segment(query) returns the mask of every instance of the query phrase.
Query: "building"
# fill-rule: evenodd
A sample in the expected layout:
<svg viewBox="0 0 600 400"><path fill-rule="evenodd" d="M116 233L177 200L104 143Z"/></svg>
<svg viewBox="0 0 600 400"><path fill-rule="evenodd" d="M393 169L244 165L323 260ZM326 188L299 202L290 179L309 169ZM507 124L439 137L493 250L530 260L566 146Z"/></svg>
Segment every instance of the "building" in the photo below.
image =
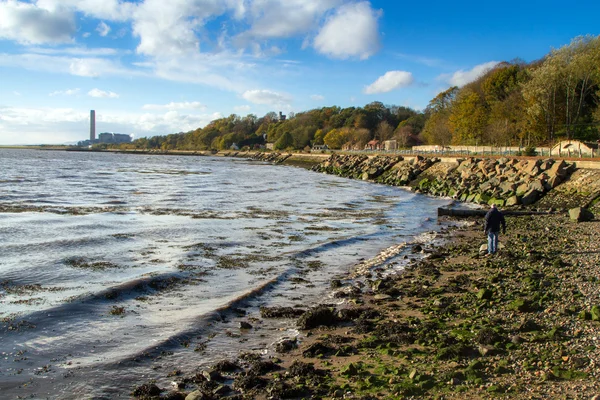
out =
<svg viewBox="0 0 600 400"><path fill-rule="evenodd" d="M565 140L561 141L552 147L550 151L550 155L561 156L574 157L591 156L598 155L599 151L598 152L600 142L593 143L591 142L583 142L576 140Z"/></svg>
<svg viewBox="0 0 600 400"><path fill-rule="evenodd" d="M281 111L279 113L279 121L285 121L286 119L286 115L283 115Z"/></svg>
<svg viewBox="0 0 600 400"><path fill-rule="evenodd" d="M371 140L366 144L364 149L367 150L380 150L381 148L380 142L377 140Z"/></svg>
<svg viewBox="0 0 600 400"><path fill-rule="evenodd" d="M126 143L130 143L131 141L131 137L130 135L115 133L103 132L105 133L100 133L99 136L98 143L108 143L115 144Z"/></svg>
<svg viewBox="0 0 600 400"><path fill-rule="evenodd" d="M384 142L384 149L388 151L398 150L397 141L395 140L387 140L385 141Z"/></svg>

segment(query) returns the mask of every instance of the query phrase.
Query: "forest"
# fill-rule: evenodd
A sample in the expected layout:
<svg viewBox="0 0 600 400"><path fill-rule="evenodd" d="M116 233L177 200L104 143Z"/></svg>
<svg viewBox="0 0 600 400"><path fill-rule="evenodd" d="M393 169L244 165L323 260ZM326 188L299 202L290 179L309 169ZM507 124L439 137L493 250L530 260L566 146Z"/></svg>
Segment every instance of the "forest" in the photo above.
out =
<svg viewBox="0 0 600 400"><path fill-rule="evenodd" d="M363 149L371 141L396 140L399 148L406 148L418 144L447 145L535 146L552 144L558 140L573 139L596 142L599 138L600 115L600 36L581 36L572 40L570 44L553 50L542 59L527 63L519 59L501 63L487 71L476 80L461 87L452 87L434 97L424 110L373 102L361 107L342 108L334 106L300 112L283 117L272 111L260 118L254 115L240 116L234 114L211 122L205 127L190 131L138 139L130 143L112 147L127 149L196 150L221 150L231 148L234 144L241 149L260 149L270 142L275 150L307 150L317 145L326 145L331 149Z"/></svg>

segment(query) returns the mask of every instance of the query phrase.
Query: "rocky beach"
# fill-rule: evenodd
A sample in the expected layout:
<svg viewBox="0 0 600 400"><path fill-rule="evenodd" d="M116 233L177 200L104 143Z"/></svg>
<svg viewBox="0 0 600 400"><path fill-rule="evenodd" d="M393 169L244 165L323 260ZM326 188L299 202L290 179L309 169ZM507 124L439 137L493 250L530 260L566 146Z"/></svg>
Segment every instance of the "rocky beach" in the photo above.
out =
<svg viewBox="0 0 600 400"><path fill-rule="evenodd" d="M131 394L136 398L209 399L349 398L354 399L461 398L593 399L600 395L598 387L600 354L600 291L598 287L600 251L597 235L600 223L592 215L598 215L596 171L574 168L565 162L464 160L466 165L456 173L462 174L463 183L469 182L468 165L479 167L477 187L491 190L492 195L467 191L465 185L461 194L480 203L500 202L529 193L537 202L513 205L521 214L507 216L507 233L500 238L504 247L496 256L486 257L478 251L485 240L482 217L469 217L440 232L441 245L413 245L412 254L419 255L400 272L363 259L353 267L350 275L330 280L333 297L312 308L300 300L294 307L261 309L261 323L283 319L294 319L300 335L278 342L275 353L245 352L235 359L225 359L208 368L190 372L173 370L171 387L162 387L150 381L136 385ZM436 164L418 160L428 167L412 169L412 188L439 188L443 180L425 186L417 177ZM527 174L513 173L517 178L501 191L487 181L497 178L498 186L508 181L507 166L520 165ZM398 165L397 159L377 169L363 170L357 177L370 180ZM258 321L242 321L239 330L252 329ZM463 165L461 160L449 171L455 171ZM568 212L567 207L588 207Z"/></svg>

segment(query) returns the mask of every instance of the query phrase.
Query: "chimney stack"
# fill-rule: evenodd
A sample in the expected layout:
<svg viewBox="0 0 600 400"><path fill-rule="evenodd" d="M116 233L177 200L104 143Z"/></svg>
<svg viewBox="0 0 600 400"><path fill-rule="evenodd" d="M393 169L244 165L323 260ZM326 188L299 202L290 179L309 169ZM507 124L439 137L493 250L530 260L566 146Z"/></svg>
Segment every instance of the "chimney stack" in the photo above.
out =
<svg viewBox="0 0 600 400"><path fill-rule="evenodd" d="M96 139L95 124L95 110L91 110L90 113L90 141L94 141Z"/></svg>

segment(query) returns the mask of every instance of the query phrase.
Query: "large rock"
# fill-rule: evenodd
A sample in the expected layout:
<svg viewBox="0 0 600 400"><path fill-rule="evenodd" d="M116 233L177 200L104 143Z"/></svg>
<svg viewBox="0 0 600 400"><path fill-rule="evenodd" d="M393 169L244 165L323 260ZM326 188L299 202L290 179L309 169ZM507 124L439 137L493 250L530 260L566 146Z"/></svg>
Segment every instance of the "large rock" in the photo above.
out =
<svg viewBox="0 0 600 400"><path fill-rule="evenodd" d="M328 307L320 306L307 311L297 320L297 326L301 329L305 330L308 329L312 329L319 326L331 326L336 324L337 320L334 311Z"/></svg>
<svg viewBox="0 0 600 400"><path fill-rule="evenodd" d="M539 192L544 192L544 186L542 181L536 179L530 183L528 189L531 190L531 189L535 190Z"/></svg>
<svg viewBox="0 0 600 400"><path fill-rule="evenodd" d="M535 189L531 189L522 196L521 201L522 204L527 206L532 204L537 201L537 200L539 196L539 192Z"/></svg>
<svg viewBox="0 0 600 400"><path fill-rule="evenodd" d="M569 210L569 215L571 220L578 222L583 222L590 221L594 218L594 214L592 212L585 208L581 207L577 207Z"/></svg>
<svg viewBox="0 0 600 400"><path fill-rule="evenodd" d="M505 206L513 206L518 205L520 204L520 200L518 196L515 195L510 197L506 200Z"/></svg>

